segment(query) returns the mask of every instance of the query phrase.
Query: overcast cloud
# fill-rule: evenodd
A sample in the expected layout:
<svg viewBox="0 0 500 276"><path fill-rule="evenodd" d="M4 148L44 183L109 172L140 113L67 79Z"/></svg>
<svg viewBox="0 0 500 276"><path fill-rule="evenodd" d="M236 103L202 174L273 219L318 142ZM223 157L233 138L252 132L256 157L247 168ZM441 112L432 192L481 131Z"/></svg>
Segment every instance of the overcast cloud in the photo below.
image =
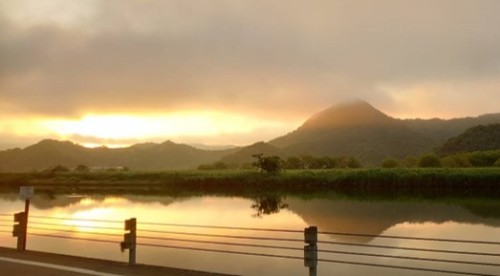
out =
<svg viewBox="0 0 500 276"><path fill-rule="evenodd" d="M88 112L113 113L173 112L188 109L218 110L285 120L302 120L312 113L345 99L364 99L395 117L455 117L500 111L500 1L468 0L321 1L263 0L244 1L222 0L134 1L92 0L72 1L2 0L0 6L0 107L2 115L23 114L37 116L77 117Z"/></svg>

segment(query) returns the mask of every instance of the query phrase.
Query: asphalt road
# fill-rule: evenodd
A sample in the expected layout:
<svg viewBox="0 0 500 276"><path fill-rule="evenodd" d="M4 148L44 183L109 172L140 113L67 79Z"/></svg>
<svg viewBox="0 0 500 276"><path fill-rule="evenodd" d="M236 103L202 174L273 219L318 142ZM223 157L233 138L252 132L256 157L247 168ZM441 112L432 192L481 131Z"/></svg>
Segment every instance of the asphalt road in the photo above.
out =
<svg viewBox="0 0 500 276"><path fill-rule="evenodd" d="M155 266L143 265L129 266L125 263L95 259L85 258L32 251L18 252L13 249L0 247L0 275L19 276L29 275L44 276L133 276L156 276L160 275L185 276L193 276L224 275L219 274Z"/></svg>
<svg viewBox="0 0 500 276"><path fill-rule="evenodd" d="M26 275L26 276L30 275L45 276L85 276L89 274L84 274L72 272L40 267L35 266L23 265L18 264L4 261L0 260L0 270L2 275L22 276Z"/></svg>

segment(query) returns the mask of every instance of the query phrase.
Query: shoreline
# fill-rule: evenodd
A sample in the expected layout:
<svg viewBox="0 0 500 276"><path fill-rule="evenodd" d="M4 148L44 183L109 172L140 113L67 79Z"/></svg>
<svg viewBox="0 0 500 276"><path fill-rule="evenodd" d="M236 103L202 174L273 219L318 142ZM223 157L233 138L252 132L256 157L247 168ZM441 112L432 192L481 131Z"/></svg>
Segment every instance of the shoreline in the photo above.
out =
<svg viewBox="0 0 500 276"><path fill-rule="evenodd" d="M127 172L49 173L0 173L0 191L7 192L17 192L20 186L35 186L38 191L59 193L98 192L188 194L247 194L251 195L268 194L310 195L334 192L342 194L367 195L380 195L395 196L399 195L434 196L473 196L500 197L500 168L470 168L466 169L434 168L409 168L387 169L377 168L371 169L302 170L298 171L285 171L279 174L267 174L254 171L231 170L219 171L172 171L150 172L131 171Z"/></svg>

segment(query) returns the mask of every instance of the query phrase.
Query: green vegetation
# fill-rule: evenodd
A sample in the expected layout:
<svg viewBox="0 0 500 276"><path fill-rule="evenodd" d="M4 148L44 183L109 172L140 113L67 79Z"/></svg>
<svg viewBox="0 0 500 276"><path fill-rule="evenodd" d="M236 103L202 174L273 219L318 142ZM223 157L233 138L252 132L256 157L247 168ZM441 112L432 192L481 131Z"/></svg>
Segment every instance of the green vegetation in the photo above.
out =
<svg viewBox="0 0 500 276"><path fill-rule="evenodd" d="M434 153L430 153L430 154L423 155L419 160L418 162L418 166L422 168L430 168L441 167L441 161L439 157L435 154Z"/></svg>
<svg viewBox="0 0 500 276"><path fill-rule="evenodd" d="M496 123L498 124L482 125L476 126L468 129L463 133L455 137L451 138L438 149L437 152L442 155L447 155L465 152L483 151L487 151L500 149L500 124Z"/></svg>
<svg viewBox="0 0 500 276"><path fill-rule="evenodd" d="M328 157L330 156L317 157L306 155L299 157L295 156L291 156L283 160L280 156L272 155L274 160L262 160L262 165L267 166L267 163L276 163L272 166L277 166L279 164L280 169L295 170L314 169L354 168L361 168L362 166L360 162L354 157ZM203 164L197 167L198 170L214 170L237 169L247 170L256 167L261 170L268 171L265 169L261 168L255 162L239 164L235 163L227 163L222 161L218 161L211 164ZM264 157L263 152L258 154L253 154L252 157L256 158L259 156Z"/></svg>
<svg viewBox="0 0 500 276"><path fill-rule="evenodd" d="M288 134L270 141L269 144L279 149L279 154L273 153L282 156L292 156L300 154L306 154L316 156L353 156L366 166L373 166L381 164L382 160L388 157L394 157L398 159L402 159L410 155L418 156L431 151L435 148L441 146L446 140L463 132L468 128L483 124L500 123L500 114L494 114L471 118L444 120L435 119L431 120L399 120L388 116L367 103L362 101L348 104L343 104L331 107L314 115L296 130ZM498 134L495 141L499 141Z"/></svg>
<svg viewBox="0 0 500 276"><path fill-rule="evenodd" d="M288 170L278 174L264 174L254 171L233 170L215 171L123 172L93 172L79 173L75 172L53 173L0 173L0 190L7 191L16 191L21 185L34 185L38 190L72 192L103 192L116 191L136 193L168 192L174 194L192 193L207 194L219 193L226 194L239 193L248 194L279 193L305 195L310 194L320 194L333 191L339 193L377 195L419 195L429 197L448 195L459 195L470 196L476 194L492 197L500 197L500 170L496 168L462 168L458 169L436 168L394 168L390 169L343 169L321 170Z"/></svg>
<svg viewBox="0 0 500 276"><path fill-rule="evenodd" d="M77 172L89 172L90 170L90 168L88 166L84 165L78 165L74 170Z"/></svg>
<svg viewBox="0 0 500 276"><path fill-rule="evenodd" d="M226 163L222 161L217 161L210 164L203 164L199 165L197 169L200 170L219 170L234 169L238 169L238 164L233 163L229 164Z"/></svg>
<svg viewBox="0 0 500 276"><path fill-rule="evenodd" d="M399 167L399 161L393 158L388 158L384 159L381 165L384 168L394 168Z"/></svg>
<svg viewBox="0 0 500 276"><path fill-rule="evenodd" d="M254 162L253 163L252 165L256 167L259 171L262 171L268 173L278 173L282 171L284 165L284 161L278 156L263 156L263 154L257 154L252 156L258 160Z"/></svg>
<svg viewBox="0 0 500 276"><path fill-rule="evenodd" d="M64 166L60 165L55 165L57 166L51 167L45 170L45 172L55 173L68 172L70 171L70 169Z"/></svg>

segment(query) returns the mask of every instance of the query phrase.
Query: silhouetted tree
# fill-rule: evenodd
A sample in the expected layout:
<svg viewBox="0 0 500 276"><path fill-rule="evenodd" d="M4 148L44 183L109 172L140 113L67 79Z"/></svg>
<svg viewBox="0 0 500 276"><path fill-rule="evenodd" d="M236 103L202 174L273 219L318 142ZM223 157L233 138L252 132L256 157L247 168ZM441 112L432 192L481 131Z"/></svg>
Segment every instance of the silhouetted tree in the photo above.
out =
<svg viewBox="0 0 500 276"><path fill-rule="evenodd" d="M318 169L322 168L322 163L321 165L320 159L314 157L309 155L304 155L306 156L302 156L302 159L304 166L305 169Z"/></svg>
<svg viewBox="0 0 500 276"><path fill-rule="evenodd" d="M494 165L498 158L500 158L500 151L476 151L478 152L473 152L469 154L469 160L472 165L476 167L490 167Z"/></svg>
<svg viewBox="0 0 500 276"><path fill-rule="evenodd" d="M48 171L53 173L62 172L67 172L71 171L66 167L61 165L56 165L56 166L49 168Z"/></svg>
<svg viewBox="0 0 500 276"><path fill-rule="evenodd" d="M340 167L345 168L361 168L362 166L361 164L356 158L352 157L345 157L344 159L343 157L340 163Z"/></svg>
<svg viewBox="0 0 500 276"><path fill-rule="evenodd" d="M293 156L288 158L287 158L284 165L285 169L301 169L305 166L304 165L301 159L295 156Z"/></svg>
<svg viewBox="0 0 500 276"><path fill-rule="evenodd" d="M410 168L417 167L418 163L418 159L415 156L409 155L402 161L402 165L405 167Z"/></svg>
<svg viewBox="0 0 500 276"><path fill-rule="evenodd" d="M424 168L437 167L441 167L441 161L437 155L433 153L431 153L421 156L418 162L418 166Z"/></svg>
<svg viewBox="0 0 500 276"><path fill-rule="evenodd" d="M282 159L278 156L270 156L264 157L263 154L256 154L251 156L257 158L257 161L253 162L253 166L257 167L260 170L269 173L278 173L282 170L284 163Z"/></svg>
<svg viewBox="0 0 500 276"><path fill-rule="evenodd" d="M213 163L213 167L217 170L223 170L228 168L228 166L226 165L227 164L221 161L217 161Z"/></svg>
<svg viewBox="0 0 500 276"><path fill-rule="evenodd" d="M467 157L463 154L458 154L460 155L454 155L445 157L441 159L442 166L447 167L472 167L472 165Z"/></svg>
<svg viewBox="0 0 500 276"><path fill-rule="evenodd" d="M90 170L88 166L84 165L78 165L74 170L74 171L79 172L89 172Z"/></svg>
<svg viewBox="0 0 500 276"><path fill-rule="evenodd" d="M394 168L399 167L399 161L393 158L387 158L383 160L381 166L384 168Z"/></svg>
<svg viewBox="0 0 500 276"><path fill-rule="evenodd" d="M337 159L330 157L327 156L319 158L319 162L320 162L322 168L327 169L331 169L337 167L339 162L338 159Z"/></svg>

